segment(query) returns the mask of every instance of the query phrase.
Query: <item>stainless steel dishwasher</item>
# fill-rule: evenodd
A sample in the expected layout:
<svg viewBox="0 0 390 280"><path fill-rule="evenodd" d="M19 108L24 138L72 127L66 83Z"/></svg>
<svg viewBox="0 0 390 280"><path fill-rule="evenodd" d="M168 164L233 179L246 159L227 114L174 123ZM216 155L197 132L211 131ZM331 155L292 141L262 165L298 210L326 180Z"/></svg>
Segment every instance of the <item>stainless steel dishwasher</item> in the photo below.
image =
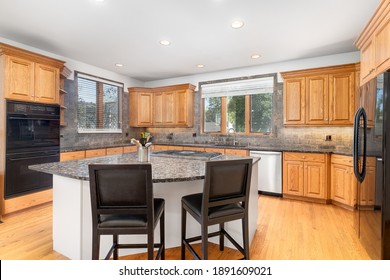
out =
<svg viewBox="0 0 390 280"><path fill-rule="evenodd" d="M258 189L259 193L277 196L282 196L282 153L273 151L250 151L250 156L257 157L261 158L258 164Z"/></svg>

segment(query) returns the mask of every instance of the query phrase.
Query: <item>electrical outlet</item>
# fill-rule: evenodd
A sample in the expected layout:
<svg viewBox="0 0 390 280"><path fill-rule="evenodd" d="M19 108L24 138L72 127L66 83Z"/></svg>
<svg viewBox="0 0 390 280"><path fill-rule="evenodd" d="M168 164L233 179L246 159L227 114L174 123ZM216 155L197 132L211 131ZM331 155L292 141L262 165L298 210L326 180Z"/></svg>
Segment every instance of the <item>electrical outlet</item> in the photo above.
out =
<svg viewBox="0 0 390 280"><path fill-rule="evenodd" d="M331 135L326 135L325 141L332 141L332 139Z"/></svg>

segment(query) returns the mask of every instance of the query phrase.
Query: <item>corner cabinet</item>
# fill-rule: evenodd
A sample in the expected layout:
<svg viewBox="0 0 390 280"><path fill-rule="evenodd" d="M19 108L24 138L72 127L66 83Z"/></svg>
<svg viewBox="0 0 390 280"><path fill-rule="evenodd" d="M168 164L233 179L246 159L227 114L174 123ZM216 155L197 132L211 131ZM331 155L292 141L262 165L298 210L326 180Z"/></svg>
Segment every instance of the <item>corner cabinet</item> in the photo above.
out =
<svg viewBox="0 0 390 280"><path fill-rule="evenodd" d="M0 43L0 57L3 67L1 68L4 84L4 99L43 103L50 104L59 104L59 74L64 64L64 62L7 45Z"/></svg>
<svg viewBox="0 0 390 280"><path fill-rule="evenodd" d="M316 202L327 203L329 198L329 164L330 162L328 154L310 153L288 152L283 152L283 196L287 198L291 198L314 201Z"/></svg>
<svg viewBox="0 0 390 280"><path fill-rule="evenodd" d="M361 190L358 194L358 183L355 177L353 169L353 160L351 156L337 155L332 155L331 160L331 197L332 203L343 207L352 210L356 207L357 203L362 206L367 207L373 207L375 200L376 165L376 157L367 157L366 175L365 179L361 185Z"/></svg>
<svg viewBox="0 0 390 280"><path fill-rule="evenodd" d="M355 44L361 53L361 84L364 84L379 74L390 68L390 1L386 0L382 0L374 14L364 29L355 42Z"/></svg>
<svg viewBox="0 0 390 280"><path fill-rule="evenodd" d="M359 63L328 67L286 72L281 73L284 80L284 125L289 126L346 126L353 125L353 120L355 109L355 92L358 87L355 83L355 76L357 71L359 71Z"/></svg>
<svg viewBox="0 0 390 280"><path fill-rule="evenodd" d="M177 85L155 88L128 88L129 94L129 102L130 120L129 122L131 127L193 127L194 117L194 92L195 86L188 84Z"/></svg>

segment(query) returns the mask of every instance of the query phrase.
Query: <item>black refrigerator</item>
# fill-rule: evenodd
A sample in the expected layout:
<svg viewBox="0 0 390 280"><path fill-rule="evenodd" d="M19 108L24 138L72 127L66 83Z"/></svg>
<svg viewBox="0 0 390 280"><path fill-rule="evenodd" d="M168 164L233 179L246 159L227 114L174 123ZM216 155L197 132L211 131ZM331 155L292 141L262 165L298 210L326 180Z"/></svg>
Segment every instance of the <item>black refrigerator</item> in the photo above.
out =
<svg viewBox="0 0 390 280"><path fill-rule="evenodd" d="M357 208L355 218L355 224L360 241L372 259L390 259L390 72L386 72L379 75L367 83L361 86L360 91L360 103L362 106L356 111L354 123L353 152L354 171L357 182Z"/></svg>

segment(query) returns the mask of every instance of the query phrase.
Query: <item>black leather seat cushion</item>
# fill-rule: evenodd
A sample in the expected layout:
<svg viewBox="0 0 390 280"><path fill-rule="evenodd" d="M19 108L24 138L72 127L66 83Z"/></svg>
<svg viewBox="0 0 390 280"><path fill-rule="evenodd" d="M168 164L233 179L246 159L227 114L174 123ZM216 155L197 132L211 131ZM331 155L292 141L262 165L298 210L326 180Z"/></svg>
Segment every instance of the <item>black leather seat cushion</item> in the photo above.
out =
<svg viewBox="0 0 390 280"><path fill-rule="evenodd" d="M100 219L99 228L125 227L147 227L147 222L146 215L100 215ZM155 224L157 220L164 208L164 199L156 198L154 201L154 210Z"/></svg>
<svg viewBox="0 0 390 280"><path fill-rule="evenodd" d="M240 203L232 203L234 204L230 204L209 208L209 219L219 218L224 216L229 215L244 213L244 210ZM201 216L202 200L202 193L199 193L195 194L189 195L182 197L183 204L184 203L196 213L199 217Z"/></svg>

